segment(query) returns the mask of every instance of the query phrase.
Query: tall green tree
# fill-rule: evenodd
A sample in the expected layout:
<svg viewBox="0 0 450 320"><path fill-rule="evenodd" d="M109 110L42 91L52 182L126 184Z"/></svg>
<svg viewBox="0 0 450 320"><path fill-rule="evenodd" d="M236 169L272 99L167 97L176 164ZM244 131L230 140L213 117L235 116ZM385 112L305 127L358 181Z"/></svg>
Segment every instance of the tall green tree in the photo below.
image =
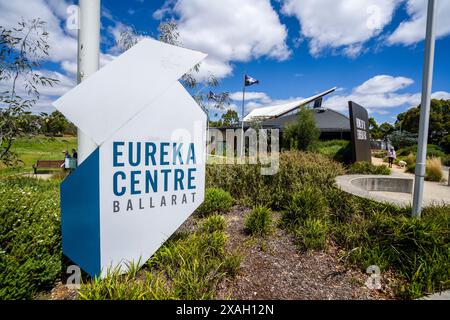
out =
<svg viewBox="0 0 450 320"><path fill-rule="evenodd" d="M0 161L8 165L16 164L18 158L11 149L16 138L21 136L27 133L30 134L28 129L33 126L26 121L34 119L31 117L24 117L24 115L36 102L39 98L39 86L52 86L58 81L45 76L38 71L48 55L49 46L47 42L48 34L45 28L45 22L39 19L35 19L28 21L21 20L16 27L9 29L0 26L0 82L1 88L8 88L0 93Z"/></svg>
<svg viewBox="0 0 450 320"><path fill-rule="evenodd" d="M428 140L430 144L435 144L444 147L449 138L446 137L450 134L450 100L437 100L433 99L431 102L430 113L429 133ZM396 124L396 128L399 130L406 131L412 133L417 134L419 129L420 115L420 106L410 109L406 112L398 115Z"/></svg>
<svg viewBox="0 0 450 320"><path fill-rule="evenodd" d="M42 113L40 119L41 125L40 132L48 136L53 136L51 137L59 136L65 134L76 135L76 127L70 122L66 118L60 111L55 111L49 115L45 113Z"/></svg>
<svg viewBox="0 0 450 320"><path fill-rule="evenodd" d="M381 137L381 139L385 139L388 135L392 134L395 130L395 127L391 124L386 122L382 124L381 124L379 128L380 133Z"/></svg>
<svg viewBox="0 0 450 320"><path fill-rule="evenodd" d="M283 136L286 143L288 143L290 148L300 150L306 151L314 149L320 137L320 129L316 127L316 122L313 110L308 109L302 105L298 114L297 120L286 127L283 133Z"/></svg>
<svg viewBox="0 0 450 320"><path fill-rule="evenodd" d="M376 121L375 118L371 117L369 119L369 129L371 136L372 139L382 139L382 134Z"/></svg>
<svg viewBox="0 0 450 320"><path fill-rule="evenodd" d="M227 112L222 115L221 119L222 125L227 126L238 125L239 123L239 118L238 114L235 110L229 109Z"/></svg>

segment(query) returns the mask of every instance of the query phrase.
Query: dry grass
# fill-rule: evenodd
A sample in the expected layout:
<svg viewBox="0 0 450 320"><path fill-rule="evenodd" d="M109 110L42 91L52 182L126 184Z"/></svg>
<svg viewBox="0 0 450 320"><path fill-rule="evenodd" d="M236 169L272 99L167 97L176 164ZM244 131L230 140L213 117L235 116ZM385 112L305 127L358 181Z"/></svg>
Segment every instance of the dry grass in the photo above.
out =
<svg viewBox="0 0 450 320"><path fill-rule="evenodd" d="M435 157L428 159L426 163L426 180L429 181L439 182L442 181L443 177L443 172L442 163L440 158L433 158Z"/></svg>

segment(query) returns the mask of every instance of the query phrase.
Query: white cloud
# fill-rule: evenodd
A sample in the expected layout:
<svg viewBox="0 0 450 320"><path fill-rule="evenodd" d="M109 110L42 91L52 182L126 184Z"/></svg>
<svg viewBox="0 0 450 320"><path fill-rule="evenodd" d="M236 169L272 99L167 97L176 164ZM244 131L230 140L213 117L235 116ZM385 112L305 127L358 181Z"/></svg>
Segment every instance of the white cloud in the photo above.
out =
<svg viewBox="0 0 450 320"><path fill-rule="evenodd" d="M152 16L153 16L154 19L158 20L162 20L166 15L170 15L170 14L172 11L172 6L175 4L176 0L166 0L161 8L155 11Z"/></svg>
<svg viewBox="0 0 450 320"><path fill-rule="evenodd" d="M427 0L408 0L407 5L407 12L410 17L408 20L402 22L394 32L387 39L388 44L398 44L411 45L423 40L425 37L427 14ZM436 31L437 37L443 37L450 34L450 1L446 0L437 1L436 18Z"/></svg>
<svg viewBox="0 0 450 320"><path fill-rule="evenodd" d="M228 76L232 73L232 61L244 62L259 58L263 56L278 60L285 60L292 54L286 44L287 31L284 25L280 22L278 14L271 5L270 0L248 0L244 2L240 0L217 1L197 0L179 0L166 2L164 6L154 14L154 18L161 18L169 13L176 17L181 38L183 45L189 48L199 50L209 54L209 56L202 66L202 76L212 73L217 77L222 78Z"/></svg>
<svg viewBox="0 0 450 320"><path fill-rule="evenodd" d="M245 99L246 101L257 100L261 102L262 103L270 103L272 100L266 93L262 92L246 92L245 95ZM242 91L238 92L235 92L230 94L230 99L234 101L241 101L243 96L243 95Z"/></svg>
<svg viewBox="0 0 450 320"><path fill-rule="evenodd" d="M396 92L409 86L415 82L413 80L408 78L402 77L394 77L387 75L379 75L370 79L361 85L354 89L355 93L360 94L381 94L391 92Z"/></svg>
<svg viewBox="0 0 450 320"><path fill-rule="evenodd" d="M61 68L68 74L72 75L76 75L77 73L77 64L76 62L68 61L66 60L61 63Z"/></svg>
<svg viewBox="0 0 450 320"><path fill-rule="evenodd" d="M410 107L419 105L421 100L421 93L406 93L398 92L415 83L412 79L401 77L396 77L384 75L380 75L372 78L352 90L351 94L340 94L332 96L324 101L324 107L331 108L340 111L348 111L348 101L353 101L365 107L371 112L386 113L389 108L401 107L403 106ZM450 99L450 93L441 91L433 93L432 97L436 99Z"/></svg>
<svg viewBox="0 0 450 320"><path fill-rule="evenodd" d="M51 103L76 85L76 81L74 77L69 77L57 71L41 70L36 72L36 73L59 81L52 86L39 86L38 91L40 95L39 99L35 105L33 106L31 111L36 112L51 112L55 110ZM35 99L34 96L29 97L25 87L25 82L23 77L18 77L16 84L16 94L25 99ZM6 90L11 91L13 79L9 79L0 84L0 91Z"/></svg>
<svg viewBox="0 0 450 320"><path fill-rule="evenodd" d="M290 0L284 0L282 10L286 15L298 17L301 27L301 35L309 39L310 53L315 56L319 55L326 49L338 50L342 49L342 54L352 57L358 56L364 49L364 43L377 36L381 33L385 26L391 22L396 7L402 0Z"/></svg>
<svg viewBox="0 0 450 320"><path fill-rule="evenodd" d="M450 93L448 92L443 91L439 91L434 93L433 92L432 97L433 99L444 100L450 100Z"/></svg>
<svg viewBox="0 0 450 320"><path fill-rule="evenodd" d="M50 46L48 60L60 64L61 69L66 75L56 71L44 70L38 72L52 78L60 81L52 87L39 87L40 97L39 101L33 108L34 112L45 110L47 112L55 111L51 103L76 85L77 59L77 30L67 30L65 21L68 16L68 7L73 4L73 1L58 0L18 0L14 1L6 0L0 0L0 25L6 28L11 28L16 26L21 19L29 20L39 18L46 22L45 30L49 33L48 43ZM115 58L115 55L100 53L100 67L102 67ZM18 93L25 97L26 93L23 88L23 79L20 79L18 85ZM7 82L0 83L0 90L8 90L12 85Z"/></svg>
<svg viewBox="0 0 450 320"><path fill-rule="evenodd" d="M8 0L0 0L0 25L9 28L16 26L18 22L22 19L28 20L38 18L46 22L46 29L49 34L48 43L50 46L49 55L49 59L54 62L60 62L64 60L75 61L77 53L77 40L75 36L70 34L62 28L64 24L60 19L64 11L64 7L67 7L71 4L62 0L58 2L52 1L47 2L43 0L32 0L34 1L18 0L14 1Z"/></svg>
<svg viewBox="0 0 450 320"><path fill-rule="evenodd" d="M201 81L210 78L211 75L219 79L232 75L233 71L233 68L230 62L222 61L216 59L210 56L202 62L200 70L195 75L196 78Z"/></svg>

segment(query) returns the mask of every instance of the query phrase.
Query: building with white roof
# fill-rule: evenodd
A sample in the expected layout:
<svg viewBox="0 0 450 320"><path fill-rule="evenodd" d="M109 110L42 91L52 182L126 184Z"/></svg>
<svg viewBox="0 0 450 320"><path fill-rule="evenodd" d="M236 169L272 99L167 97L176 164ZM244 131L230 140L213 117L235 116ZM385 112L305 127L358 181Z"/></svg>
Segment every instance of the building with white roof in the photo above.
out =
<svg viewBox="0 0 450 320"><path fill-rule="evenodd" d="M258 108L254 110L244 118L244 122L260 121L263 120L278 118L297 112L300 107L309 105L313 108L317 109L321 108L322 102L323 97L334 92L337 88L336 87L311 97L304 99L290 102L285 104L273 106Z"/></svg>
<svg viewBox="0 0 450 320"><path fill-rule="evenodd" d="M256 123L258 123L260 127L268 129L278 129L282 132L284 128L292 122L296 121L299 109L303 106L313 110L317 127L321 130L321 139L343 139L350 140L350 134L351 130L349 117L336 111L322 107L322 102L324 97L334 92L337 88L333 88L308 98L294 101L280 105L258 108L250 112L244 119L244 129L246 130ZM221 130L232 129L241 129L241 124L238 126L224 127L216 128Z"/></svg>

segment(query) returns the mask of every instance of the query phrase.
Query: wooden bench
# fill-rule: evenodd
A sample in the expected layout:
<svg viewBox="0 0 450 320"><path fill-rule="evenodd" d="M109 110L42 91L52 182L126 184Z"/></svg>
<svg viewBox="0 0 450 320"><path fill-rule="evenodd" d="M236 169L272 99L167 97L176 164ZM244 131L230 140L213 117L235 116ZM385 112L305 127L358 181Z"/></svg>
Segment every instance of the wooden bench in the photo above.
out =
<svg viewBox="0 0 450 320"><path fill-rule="evenodd" d="M58 169L64 168L64 165L65 161L63 160L38 160L36 164L34 165L33 166L34 174L37 174L37 170L42 168L51 169L60 168Z"/></svg>

